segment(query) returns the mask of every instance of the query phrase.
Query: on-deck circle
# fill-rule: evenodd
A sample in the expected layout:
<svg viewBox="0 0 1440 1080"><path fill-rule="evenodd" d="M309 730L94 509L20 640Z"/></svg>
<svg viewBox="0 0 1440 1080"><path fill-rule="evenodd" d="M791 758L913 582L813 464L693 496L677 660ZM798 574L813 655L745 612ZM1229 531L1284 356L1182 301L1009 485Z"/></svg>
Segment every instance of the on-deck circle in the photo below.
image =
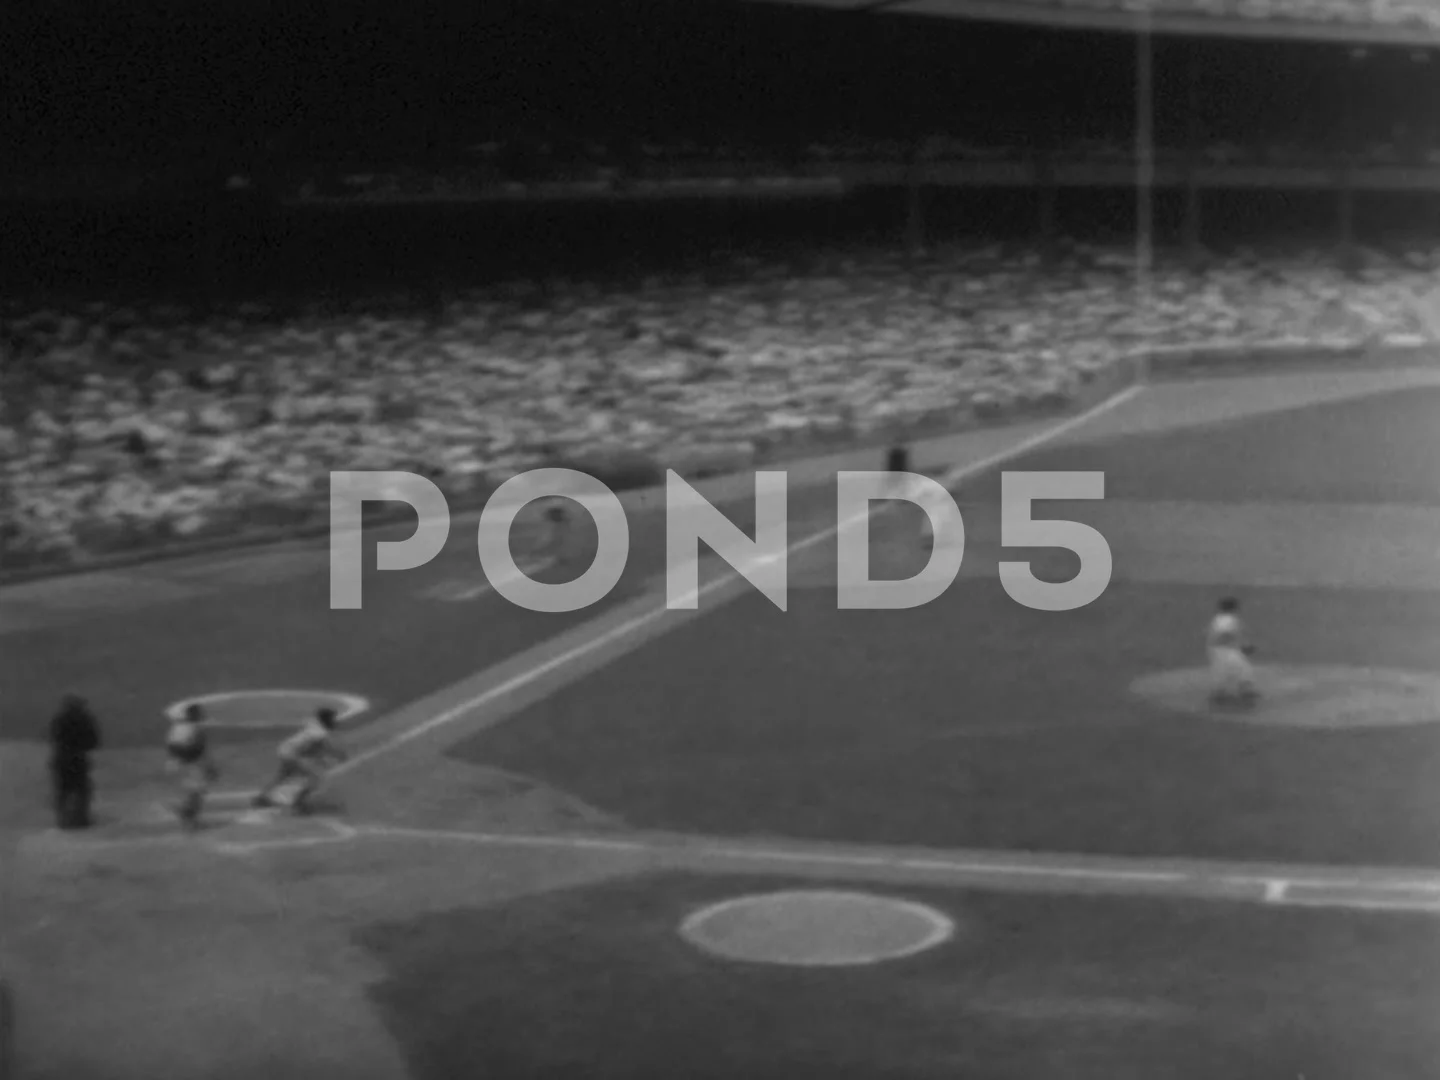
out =
<svg viewBox="0 0 1440 1080"><path fill-rule="evenodd" d="M370 705L368 699L358 695L331 691L263 689L224 691L186 698L169 705L165 710L166 717L173 720L181 717L189 704L200 704L206 709L209 724L213 727L263 729L296 727L312 715L317 708L328 705L336 710L337 720L343 723L367 711Z"/></svg>
<svg viewBox="0 0 1440 1080"><path fill-rule="evenodd" d="M703 907L686 918L679 929L682 936L698 948L725 959L792 966L843 966L872 964L913 955L947 942L955 933L955 922L938 910L917 903L858 892L819 890L800 890L742 896Z"/></svg>

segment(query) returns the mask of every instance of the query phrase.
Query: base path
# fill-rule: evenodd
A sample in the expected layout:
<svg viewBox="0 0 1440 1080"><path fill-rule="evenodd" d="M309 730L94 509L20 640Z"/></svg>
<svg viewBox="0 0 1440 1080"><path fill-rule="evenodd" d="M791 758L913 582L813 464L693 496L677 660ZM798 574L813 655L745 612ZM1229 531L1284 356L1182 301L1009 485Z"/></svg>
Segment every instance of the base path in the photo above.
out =
<svg viewBox="0 0 1440 1080"><path fill-rule="evenodd" d="M1019 852L949 851L837 845L769 843L718 838L605 835L494 833L358 825L345 839L359 842L381 840L461 847L529 849L622 855L637 858L647 870L686 871L710 874L756 874L1000 891L1130 895L1440 915L1440 874L1415 871L1192 860L1130 859Z"/></svg>

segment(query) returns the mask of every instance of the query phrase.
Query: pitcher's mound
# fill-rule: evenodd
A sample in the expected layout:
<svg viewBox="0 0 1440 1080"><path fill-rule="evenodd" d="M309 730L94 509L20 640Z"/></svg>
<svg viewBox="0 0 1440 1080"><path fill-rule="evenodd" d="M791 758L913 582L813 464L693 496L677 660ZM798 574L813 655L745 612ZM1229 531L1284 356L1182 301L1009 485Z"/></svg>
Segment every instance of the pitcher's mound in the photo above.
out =
<svg viewBox="0 0 1440 1080"><path fill-rule="evenodd" d="M1379 728L1440 722L1440 676L1373 668L1315 665L1268 665L1255 668L1259 700L1247 707L1216 706L1210 703L1210 676L1206 668L1181 669L1140 677L1129 686L1132 693L1153 704L1170 710L1219 719L1285 727L1331 729Z"/></svg>

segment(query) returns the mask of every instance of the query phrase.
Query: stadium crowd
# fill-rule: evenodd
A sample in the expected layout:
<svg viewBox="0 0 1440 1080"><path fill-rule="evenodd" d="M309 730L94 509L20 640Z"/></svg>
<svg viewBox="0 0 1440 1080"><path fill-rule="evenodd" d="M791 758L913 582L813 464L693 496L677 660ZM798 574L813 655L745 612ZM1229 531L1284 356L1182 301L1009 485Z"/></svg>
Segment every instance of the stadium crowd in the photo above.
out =
<svg viewBox="0 0 1440 1080"><path fill-rule="evenodd" d="M568 281L457 292L430 309L375 300L281 312L253 302L202 317L175 306L140 307L91 302L16 309L3 322L0 507L6 565L69 559L105 549L323 515L330 469L401 469L427 473L452 494L475 490L538 463L646 460L692 470L741 466L798 438L858 436L920 422L951 422L1020 401L1063 400L1117 357L1144 347L1417 341L1430 335L1423 313L1438 258L1419 254L1400 262L1372 256L1356 277L1347 277L1321 256L1234 253L1199 268L1160 260L1141 290L1128 252L1078 246L1058 255L982 249L939 251L917 265L895 255L852 251L816 257L805 267L751 260L716 272L623 284Z"/></svg>
<svg viewBox="0 0 1440 1080"><path fill-rule="evenodd" d="M282 185L281 197L339 196L466 198L542 183L593 185L607 192L635 184L703 179L761 179L776 183L788 179L821 178L848 165L904 164L916 157L935 164L1022 163L1034 157L1032 148L942 135L914 141L843 135L790 147L687 141L630 143L534 136L530 138L476 143L465 151L466 162L445 167L315 168L304 178ZM1334 166L1335 152L1314 140L1269 138L1248 142L1217 140L1203 145L1196 160L1203 166L1296 167ZM1397 124L1393 135L1370 131L1354 158L1360 168L1400 167L1429 168L1440 166L1440 128L1420 130ZM1055 145L1049 154L1054 163L1095 165L1133 162L1135 139L1116 136L1068 140ZM1184 146L1161 144L1153 148L1156 162L1182 164L1191 159Z"/></svg>

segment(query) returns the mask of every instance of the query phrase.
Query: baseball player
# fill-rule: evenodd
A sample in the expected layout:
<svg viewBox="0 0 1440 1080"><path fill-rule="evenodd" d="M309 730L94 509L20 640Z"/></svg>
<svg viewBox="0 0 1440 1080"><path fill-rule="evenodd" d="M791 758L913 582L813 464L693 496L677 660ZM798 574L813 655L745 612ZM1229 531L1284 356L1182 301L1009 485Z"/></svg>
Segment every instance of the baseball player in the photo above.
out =
<svg viewBox="0 0 1440 1080"><path fill-rule="evenodd" d="M886 484L886 490L891 496L898 497L911 492L913 483L910 452L909 447L902 443L897 443L887 451L885 461L886 471L889 475ZM937 546L948 541L946 535L936 536L934 525L928 513L924 514L919 525L919 538L922 543L930 543Z"/></svg>
<svg viewBox="0 0 1440 1080"><path fill-rule="evenodd" d="M570 540L573 524L571 510L566 499L557 497L545 500L537 540L537 547L543 558L554 563L564 562L570 555Z"/></svg>
<svg viewBox="0 0 1440 1080"><path fill-rule="evenodd" d="M172 721L166 739L167 769L178 777L182 797L175 810L185 828L192 830L199 828L205 797L210 787L219 776L219 771L209 752L208 732L204 728L206 717L203 707L196 702L186 706L181 716Z"/></svg>
<svg viewBox="0 0 1440 1080"><path fill-rule="evenodd" d="M1217 705L1252 705L1258 696L1254 681L1254 674L1250 659L1255 647L1247 642L1239 613L1239 601L1232 597L1227 597L1220 600L1207 632L1206 641L1211 680L1211 703Z"/></svg>
<svg viewBox="0 0 1440 1080"><path fill-rule="evenodd" d="M94 792L93 788L91 756L101 745L99 724L85 700L77 695L68 693L50 723L50 769L54 805L58 826L63 829L86 828L92 825L91 806Z"/></svg>
<svg viewBox="0 0 1440 1080"><path fill-rule="evenodd" d="M892 491L898 491L903 489L905 485L903 474L910 473L910 454L908 446L901 444L895 444L887 450L885 461L885 471L890 474L887 486Z"/></svg>
<svg viewBox="0 0 1440 1080"><path fill-rule="evenodd" d="M300 785L289 806L295 813L302 814L309 812L308 800L323 781L327 766L345 760L347 755L331 738L337 721L335 710L322 706L300 731L284 740L278 748L279 765L274 779L253 798L252 804L257 807L275 806L275 792L293 781L300 780Z"/></svg>

